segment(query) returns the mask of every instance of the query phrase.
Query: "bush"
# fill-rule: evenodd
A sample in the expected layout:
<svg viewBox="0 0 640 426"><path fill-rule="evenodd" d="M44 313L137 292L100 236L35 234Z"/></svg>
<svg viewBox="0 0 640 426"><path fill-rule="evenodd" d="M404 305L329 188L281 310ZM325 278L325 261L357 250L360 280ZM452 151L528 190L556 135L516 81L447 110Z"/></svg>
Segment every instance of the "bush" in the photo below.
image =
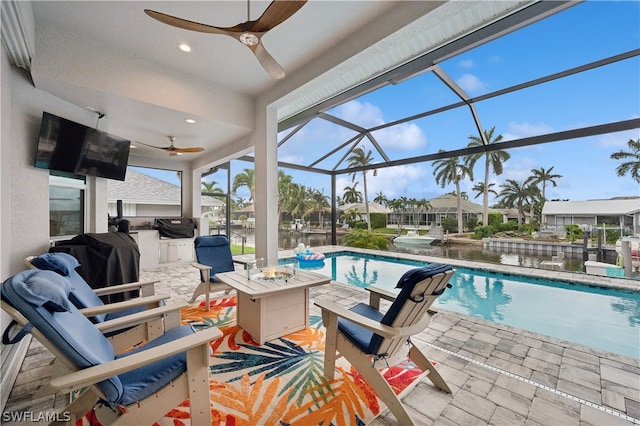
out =
<svg viewBox="0 0 640 426"><path fill-rule="evenodd" d="M498 232L501 232L514 231L518 229L518 225L517 222L513 222L509 221L510 222L500 223L497 229Z"/></svg>
<svg viewBox="0 0 640 426"><path fill-rule="evenodd" d="M386 250L388 247L388 240L386 237L373 234L373 233L363 229L353 229L355 230L344 237L342 244L349 247L354 247L378 250Z"/></svg>
<svg viewBox="0 0 640 426"><path fill-rule="evenodd" d="M494 230L498 230L503 221L503 215L500 213L489 213L488 216L488 226L491 226Z"/></svg>
<svg viewBox="0 0 640 426"><path fill-rule="evenodd" d="M386 226L386 214L384 213L370 213L372 230L373 229L380 228L385 228Z"/></svg>
<svg viewBox="0 0 640 426"><path fill-rule="evenodd" d="M457 225L457 219L448 217L444 217L441 221L441 225L443 229L443 232L456 233L458 232Z"/></svg>
<svg viewBox="0 0 640 426"><path fill-rule="evenodd" d="M532 224L523 224L521 227L521 232L527 235L531 236L532 232L536 229L535 228Z"/></svg>
<svg viewBox="0 0 640 426"><path fill-rule="evenodd" d="M582 230L578 225L574 224L570 224L565 226L566 232L566 239L570 242L575 242L575 241L583 238L584 234Z"/></svg>
<svg viewBox="0 0 640 426"><path fill-rule="evenodd" d="M478 218L475 216L471 216L470 215L464 224L465 228L466 229L470 230L474 230L478 224Z"/></svg>
<svg viewBox="0 0 640 426"><path fill-rule="evenodd" d="M480 240L480 239L489 237L494 234L493 229L491 226L477 226L474 231L474 238Z"/></svg>
<svg viewBox="0 0 640 426"><path fill-rule="evenodd" d="M367 223L364 221L358 221L360 222L356 222L353 227L356 229L368 229Z"/></svg>

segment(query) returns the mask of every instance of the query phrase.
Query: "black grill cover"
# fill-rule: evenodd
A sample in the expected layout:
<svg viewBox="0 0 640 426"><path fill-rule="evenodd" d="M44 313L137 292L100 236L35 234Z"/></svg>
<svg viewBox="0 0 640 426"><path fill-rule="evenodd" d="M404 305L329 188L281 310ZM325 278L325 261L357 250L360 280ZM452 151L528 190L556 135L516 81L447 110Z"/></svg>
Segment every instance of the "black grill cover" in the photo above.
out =
<svg viewBox="0 0 640 426"><path fill-rule="evenodd" d="M134 239L126 233L118 232L108 233L90 233L79 235L69 240L58 243L48 251L53 252L63 252L74 256L79 262L81 266L77 268L78 272L93 289L137 281L139 280L139 267L140 251ZM101 297L107 303L126 300L133 297L137 297L137 291L133 291L123 295L121 294Z"/></svg>
<svg viewBox="0 0 640 426"><path fill-rule="evenodd" d="M158 230L161 237L174 238L194 238L195 222L190 218L176 218L174 219L155 219L155 228Z"/></svg>

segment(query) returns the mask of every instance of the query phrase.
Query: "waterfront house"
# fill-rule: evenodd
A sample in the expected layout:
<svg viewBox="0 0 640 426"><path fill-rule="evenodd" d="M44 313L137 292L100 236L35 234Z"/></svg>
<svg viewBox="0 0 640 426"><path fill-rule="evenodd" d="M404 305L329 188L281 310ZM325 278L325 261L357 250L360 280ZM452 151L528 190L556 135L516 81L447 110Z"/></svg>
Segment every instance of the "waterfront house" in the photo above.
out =
<svg viewBox="0 0 640 426"><path fill-rule="evenodd" d="M624 234L635 234L640 233L640 197L618 197L609 199L577 201L547 201L544 205L542 212L542 226L551 229L563 228L569 224L573 224L583 226L587 229L593 231L605 225L611 228L620 230Z"/></svg>

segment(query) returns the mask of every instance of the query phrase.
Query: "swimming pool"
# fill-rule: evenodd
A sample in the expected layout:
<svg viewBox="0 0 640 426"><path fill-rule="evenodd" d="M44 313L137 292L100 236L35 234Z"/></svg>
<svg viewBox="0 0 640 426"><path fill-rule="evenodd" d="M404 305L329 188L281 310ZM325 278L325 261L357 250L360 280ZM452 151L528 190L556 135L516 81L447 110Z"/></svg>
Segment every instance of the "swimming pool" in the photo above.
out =
<svg viewBox="0 0 640 426"><path fill-rule="evenodd" d="M466 268L456 267L456 272L450 281L452 285L435 303L434 307L460 313L601 349L640 359L640 292L636 292L590 286ZM392 291L400 276L409 269L424 265L424 262L349 252L327 253L324 266L314 271L328 276L337 281L364 288L373 285ZM294 259L284 259L284 263L291 263Z"/></svg>

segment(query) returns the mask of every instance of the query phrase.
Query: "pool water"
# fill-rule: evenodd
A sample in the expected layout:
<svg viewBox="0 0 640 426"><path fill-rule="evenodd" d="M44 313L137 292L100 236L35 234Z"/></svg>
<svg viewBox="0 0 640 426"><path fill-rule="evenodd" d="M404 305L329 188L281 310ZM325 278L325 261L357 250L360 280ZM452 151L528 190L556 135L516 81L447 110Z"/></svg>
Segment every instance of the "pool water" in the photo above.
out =
<svg viewBox="0 0 640 426"><path fill-rule="evenodd" d="M484 319L490 321L507 325L640 359L640 292L634 292L492 272L456 267L456 271L451 280L452 288L448 289L435 302L434 307ZM323 267L313 270L337 281L363 288L372 285L397 292L394 288L401 275L408 270L427 263L381 256L371 256L345 252L327 254Z"/></svg>

